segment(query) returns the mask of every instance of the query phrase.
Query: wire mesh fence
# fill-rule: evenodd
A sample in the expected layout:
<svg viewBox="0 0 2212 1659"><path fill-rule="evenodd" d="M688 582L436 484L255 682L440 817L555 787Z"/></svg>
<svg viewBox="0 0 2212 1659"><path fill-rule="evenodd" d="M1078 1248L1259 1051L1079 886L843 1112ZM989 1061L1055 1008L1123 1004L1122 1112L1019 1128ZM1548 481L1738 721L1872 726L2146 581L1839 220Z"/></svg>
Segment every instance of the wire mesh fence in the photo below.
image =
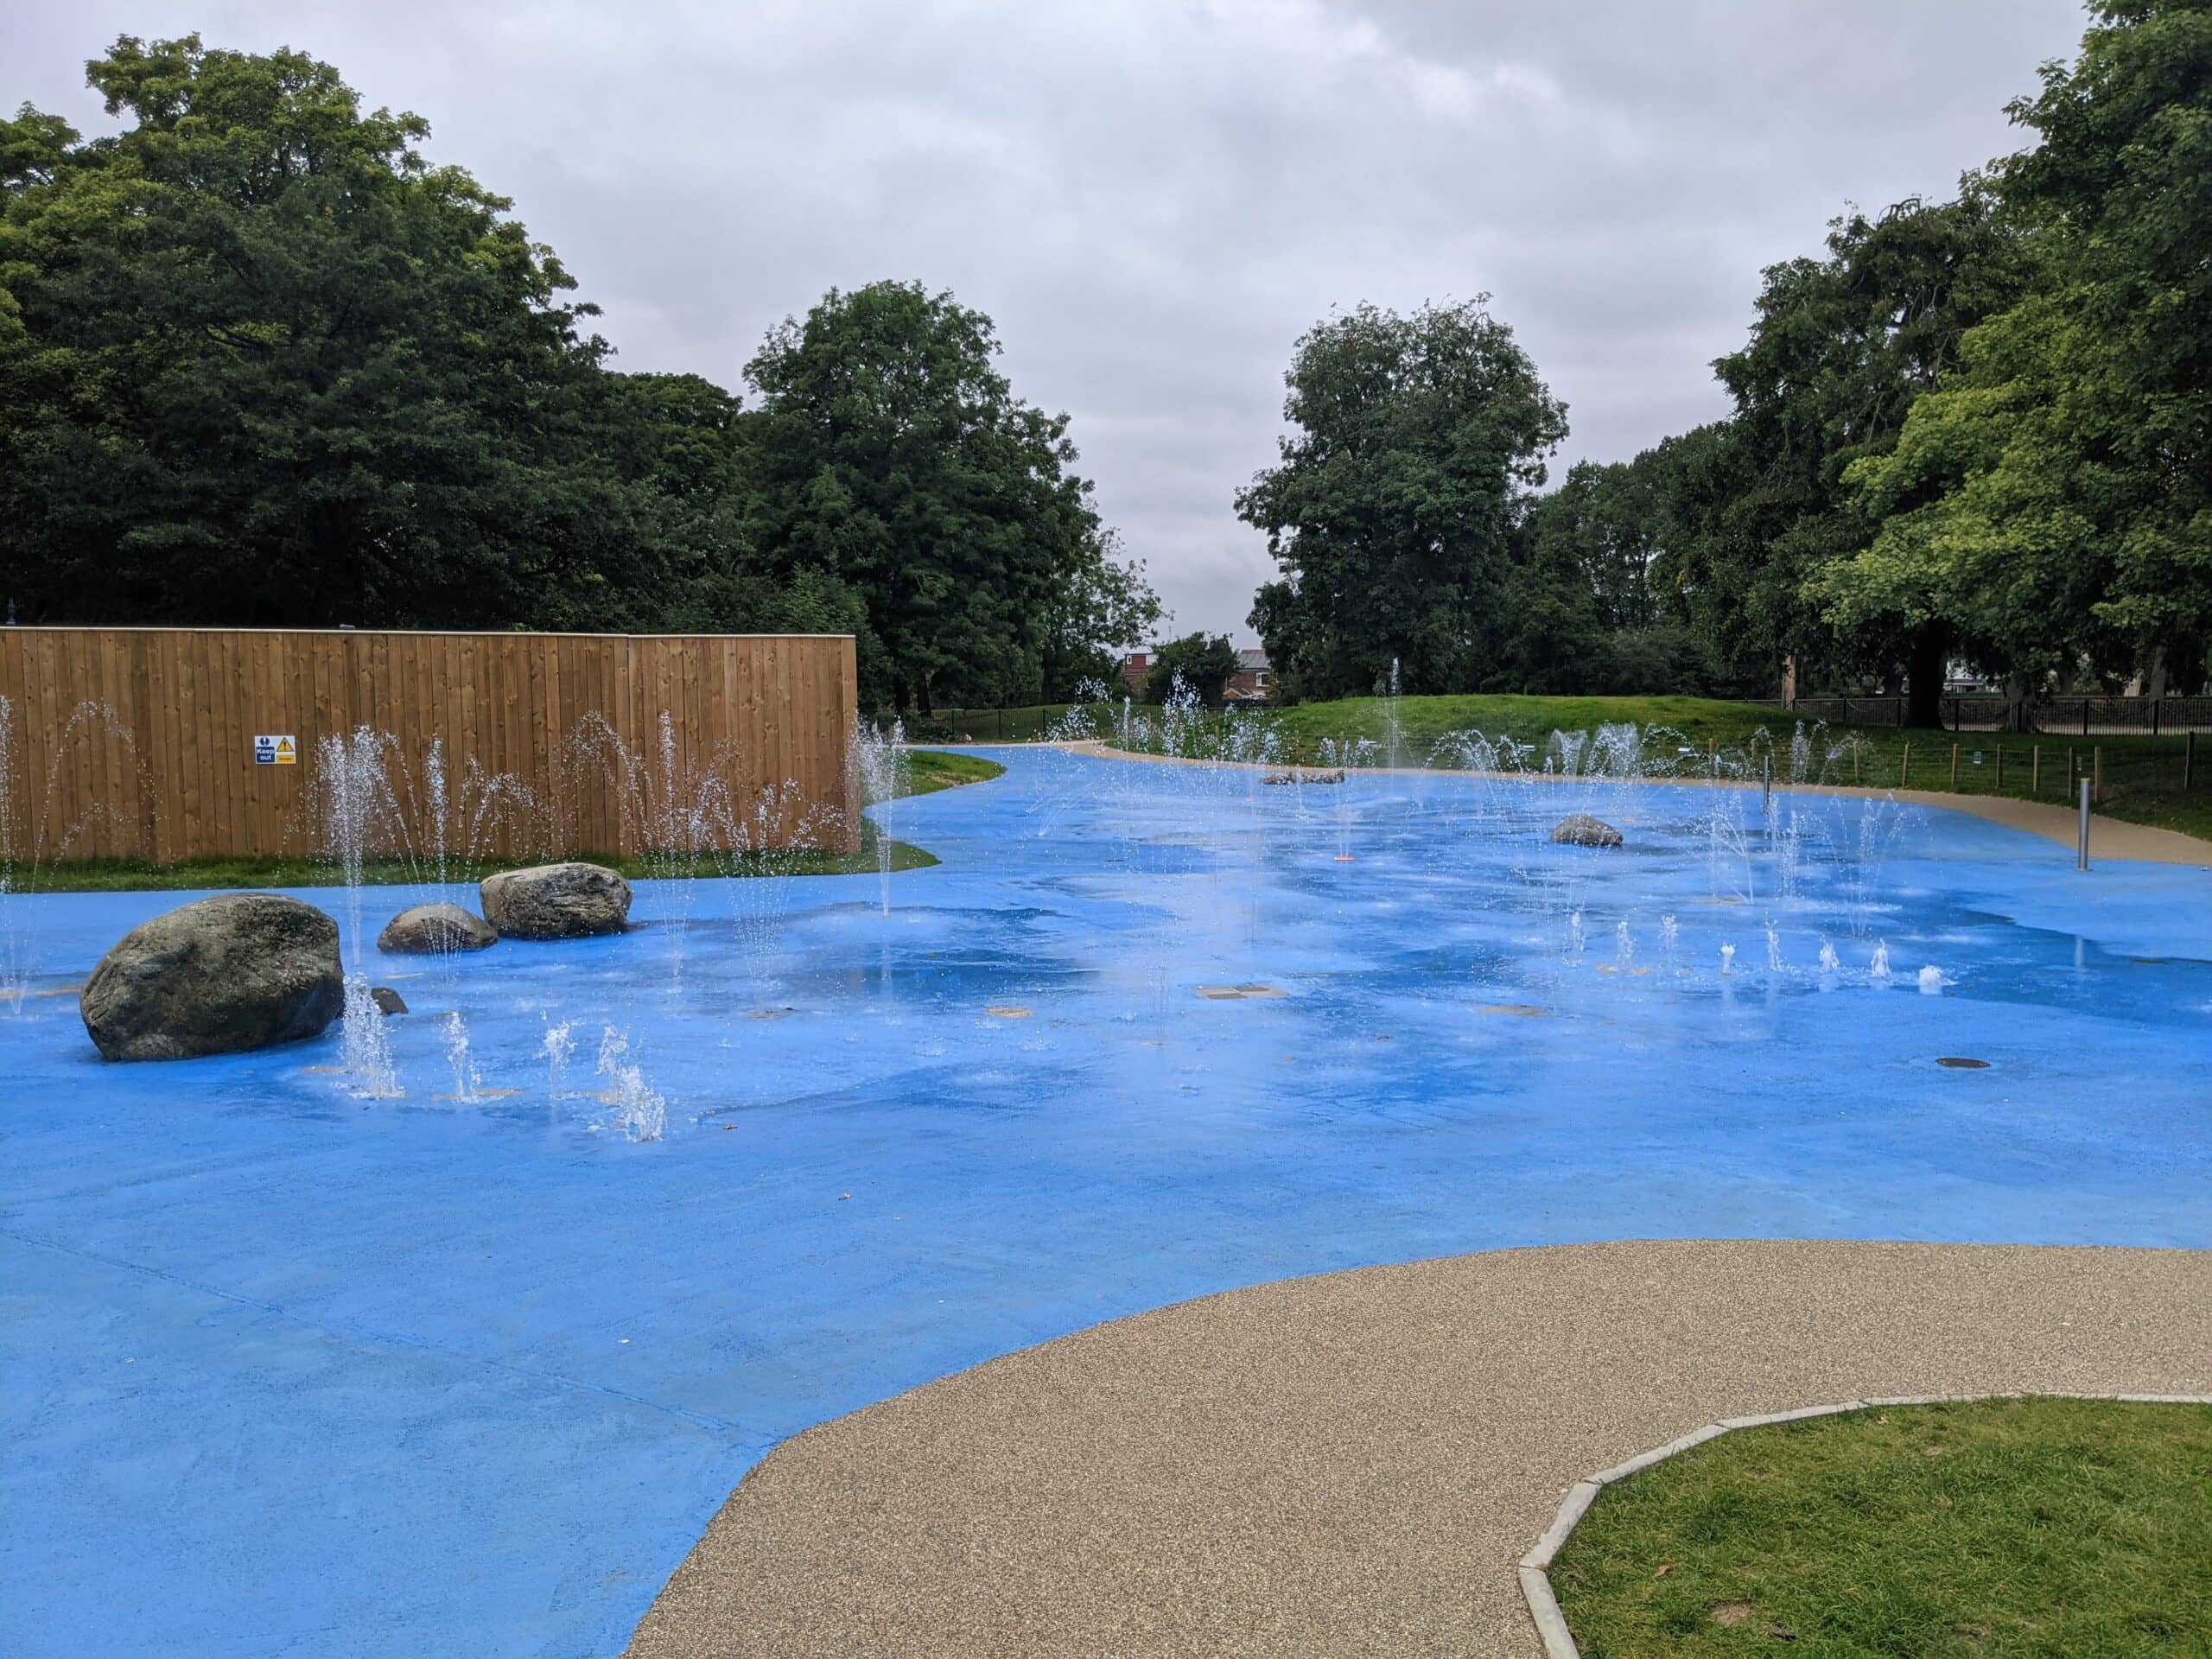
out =
<svg viewBox="0 0 2212 1659"><path fill-rule="evenodd" d="M2212 733L2212 696L2135 697L2075 696L2048 698L2029 708L2026 731L2086 736L2131 734L2151 735ZM1840 726L1903 728L1907 722L1907 699L1893 696L1799 697L1784 713L1795 718ZM2002 695L1959 695L1942 698L1939 713L1944 729L1961 732L1996 732L2007 729L2008 702Z"/></svg>

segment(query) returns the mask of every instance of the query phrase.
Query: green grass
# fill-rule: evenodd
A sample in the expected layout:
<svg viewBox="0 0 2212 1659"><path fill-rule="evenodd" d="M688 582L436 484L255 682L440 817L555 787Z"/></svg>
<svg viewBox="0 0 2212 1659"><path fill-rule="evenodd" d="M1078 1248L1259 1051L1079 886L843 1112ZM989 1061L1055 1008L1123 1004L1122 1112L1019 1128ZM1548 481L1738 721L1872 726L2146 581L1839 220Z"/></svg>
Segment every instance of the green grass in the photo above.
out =
<svg viewBox="0 0 2212 1659"><path fill-rule="evenodd" d="M1717 741L1724 749L1746 741L1759 726L1787 731L1780 711L1754 705L1688 696L1580 697L1497 696L1408 696L1399 700L1400 727L1409 747L1423 753L1445 734L1474 728L1493 739L1506 735L1522 742L1544 742L1554 730L1588 731L1602 724L1627 721L1675 728L1700 747ZM1294 744L1315 744L1322 738L1382 737L1388 704L1385 699L1365 697L1291 706L1263 716Z"/></svg>
<svg viewBox="0 0 2212 1659"><path fill-rule="evenodd" d="M1794 1659L2204 1659L2212 1654L2212 1408L2037 1399L1859 1412L1731 1433L1605 1489L1551 1566L1552 1585L1586 1659L1711 1659L1788 1653Z"/></svg>
<svg viewBox="0 0 2212 1659"><path fill-rule="evenodd" d="M1818 728L1812 781L2072 802L2069 758L2086 774L2101 749L2103 782L2096 809L2113 817L2212 838L2212 741L2201 737L2190 788L2183 788L2183 736L2004 736L2005 783L1997 785L1999 734L1860 727ZM1398 709L1404 762L1420 765L1439 737L1472 728L1490 738L1542 744L1554 730L1592 731L1600 724L1624 721L1671 728L1698 750L1745 751L1763 729L1781 756L1777 770L1786 774L1788 746L1797 719L1777 707L1685 696L1586 698L1469 696L1402 698ZM1378 698L1296 705L1260 715L1285 740L1285 758L1313 760L1323 739L1383 738L1388 705ZM2038 747L2043 757L2038 788L2032 757ZM1959 750L1955 780L1951 767L1954 744Z"/></svg>
<svg viewBox="0 0 2212 1659"><path fill-rule="evenodd" d="M60 892L172 891L341 886L344 874L331 861L305 855L194 858L162 864L123 858L57 861L14 873L20 890ZM876 831L870 824L855 855L804 849L737 856L593 858L631 878L646 879L679 874L739 878L767 874L820 875L871 873L880 868ZM917 750L908 754L907 792L918 796L1001 776L1005 768L982 757ZM365 860L362 879L372 885L408 885L434 880L435 866L411 858ZM448 879L463 883L541 860L476 859L449 861ZM893 840L891 868L899 871L934 865L937 858L922 849Z"/></svg>
<svg viewBox="0 0 2212 1659"><path fill-rule="evenodd" d="M1001 777L1006 768L995 762L976 755L929 750L917 750L907 753L907 793L918 796Z"/></svg>

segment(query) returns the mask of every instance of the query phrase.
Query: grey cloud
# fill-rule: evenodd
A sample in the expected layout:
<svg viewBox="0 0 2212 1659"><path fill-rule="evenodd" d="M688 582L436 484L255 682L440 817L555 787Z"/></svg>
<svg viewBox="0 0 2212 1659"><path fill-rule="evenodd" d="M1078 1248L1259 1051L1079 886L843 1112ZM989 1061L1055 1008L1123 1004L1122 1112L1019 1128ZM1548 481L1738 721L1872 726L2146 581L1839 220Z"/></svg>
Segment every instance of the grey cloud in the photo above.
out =
<svg viewBox="0 0 2212 1659"><path fill-rule="evenodd" d="M1233 492L1273 457L1290 343L1333 308L1489 293L1570 408L1573 434L1560 460L1621 457L1723 410L1707 364L1741 340L1762 265L1813 248L1836 211L1949 189L1960 172L2018 145L2002 106L2079 39L2082 16L2070 0L1598 0L1541 6L1505 0L1258 0L1030 5L827 0L772 4L269 3L264 0L84 0L67 9L13 8L0 26L1 94L103 125L79 66L120 31L162 35L199 27L212 41L257 49L289 42L334 60L369 102L416 110L435 124L432 149L503 192L580 279L625 367L694 369L734 387L766 329L830 287L899 276L950 289L996 318L1017 388L1041 405L1067 410L1102 506L1186 626L1243 638L1251 588L1269 573L1261 539L1233 518Z"/></svg>

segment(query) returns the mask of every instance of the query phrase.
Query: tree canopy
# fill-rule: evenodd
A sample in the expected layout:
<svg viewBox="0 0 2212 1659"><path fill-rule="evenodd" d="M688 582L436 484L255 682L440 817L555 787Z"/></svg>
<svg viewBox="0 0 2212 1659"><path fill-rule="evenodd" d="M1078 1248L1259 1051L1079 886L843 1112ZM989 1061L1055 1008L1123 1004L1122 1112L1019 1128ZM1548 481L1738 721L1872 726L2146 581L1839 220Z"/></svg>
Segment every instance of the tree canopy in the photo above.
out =
<svg viewBox="0 0 2212 1659"><path fill-rule="evenodd" d="M618 374L559 260L467 172L425 161L420 118L365 108L333 67L292 50L257 54L125 36L86 70L122 130L92 140L29 105L0 126L0 594L29 621L852 632L859 639L864 698L1032 699L1109 671L1115 649L1146 637L1160 613L1140 566L1124 557L1075 471L1067 419L1021 402L997 368L990 319L915 283L881 283L827 298L773 333L748 371L758 406L696 374Z"/></svg>
<svg viewBox="0 0 2212 1659"><path fill-rule="evenodd" d="M929 710L934 703L1035 700L1049 679L1097 671L1102 646L1141 635L1158 610L1135 573L1116 561L1067 435L1068 416L1046 414L1017 398L993 361L1000 347L988 318L918 283L882 283L827 296L802 320L790 319L772 334L747 372L762 399L750 440L757 504L754 554L779 575L811 567L857 592L888 661L894 702Z"/></svg>
<svg viewBox="0 0 2212 1659"><path fill-rule="evenodd" d="M2005 199L2043 263L2036 286L1965 335L1956 367L1910 407L1894 449L1856 459L1847 470L1859 510L1879 527L1864 551L1807 585L1828 617L1848 627L1888 613L1933 618L1955 629L1968 654L2025 697L2032 686L2075 671L2142 672L2157 686L2179 664L2201 683L2212 625L2212 7L2201 0L2104 0L2076 64L2047 66L2041 93L2012 107L2043 141L1999 169Z"/></svg>
<svg viewBox="0 0 2212 1659"><path fill-rule="evenodd" d="M1296 344L1284 414L1297 429L1281 442L1281 461L1236 497L1239 516L1265 532L1282 577L1260 590L1251 618L1276 669L1304 696L1368 693L1396 668L1408 691L1441 691L1483 684L1504 631L1514 529L1523 496L1545 479L1543 461L1566 433L1565 414L1506 327L1476 301L1400 315L1367 304L1314 328Z"/></svg>
<svg viewBox="0 0 2212 1659"><path fill-rule="evenodd" d="M626 486L597 440L608 418L603 342L580 331L590 308L564 302L568 275L465 171L429 166L415 146L428 129L414 116L366 112L331 67L293 51L256 55L125 36L87 72L110 111L134 122L118 137L84 141L63 123L29 109L0 128L0 518L8 528L8 594L38 620L502 626L524 618L592 626L627 622L664 576L644 493Z"/></svg>
<svg viewBox="0 0 2212 1659"><path fill-rule="evenodd" d="M1393 656L1421 689L1562 692L1699 689L1770 694L1789 659L1804 690L1904 689L1910 721L1932 724L1948 676L1959 665L2006 679L2020 719L2036 696L2087 683L2206 685L2212 665L2212 0L2094 0L2079 58L2044 67L2040 92L2010 106L2033 143L1960 182L1956 194L1833 219L1823 251L1767 268L1746 344L1714 363L1732 412L1624 463L1579 463L1550 494L1533 493L1564 423L1501 325L1471 307L1400 318L1368 308L1317 329L1297 346L1282 461L1239 497L1239 512L1265 531L1283 575L1259 590L1253 613L1294 696L1367 690Z"/></svg>
<svg viewBox="0 0 2212 1659"><path fill-rule="evenodd" d="M90 139L31 105L0 125L0 594L28 621L825 631L856 636L865 700L918 706L1067 696L1158 625L1159 600L1100 516L1062 415L1016 395L988 316L912 281L837 289L773 330L746 371L751 400L695 373L620 374L563 265L485 185L425 157L420 118L365 106L332 67L290 49L258 54L124 35L86 69L118 130ZM1834 219L1823 250L1767 269L1745 346L1714 364L1730 413L1623 462L1581 462L1542 493L1567 413L1484 301L1338 314L1294 343L1279 458L1235 499L1278 566L1250 613L1290 696L1420 690L1770 690L1786 658L1806 690L1904 687L1921 721L1956 664L2005 678L2020 709L2056 688L2101 682L2203 686L2212 648L2212 0L2093 0L2081 52L2010 108L2027 146L1961 181L1955 196Z"/></svg>
<svg viewBox="0 0 2212 1659"><path fill-rule="evenodd" d="M1226 635L1207 635L1201 631L1160 645L1148 671L1144 691L1147 702L1166 705L1178 683L1213 709L1222 706L1227 683L1242 667L1238 653Z"/></svg>

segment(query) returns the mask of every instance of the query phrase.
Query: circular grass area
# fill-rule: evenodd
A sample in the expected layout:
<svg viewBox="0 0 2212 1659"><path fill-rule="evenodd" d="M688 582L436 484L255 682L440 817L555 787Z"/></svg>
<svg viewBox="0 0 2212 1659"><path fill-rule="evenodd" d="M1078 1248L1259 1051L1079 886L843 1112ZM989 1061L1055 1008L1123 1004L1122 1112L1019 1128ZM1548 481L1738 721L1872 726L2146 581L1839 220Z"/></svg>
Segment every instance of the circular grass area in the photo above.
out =
<svg viewBox="0 0 2212 1659"><path fill-rule="evenodd" d="M1697 1659L1697 1656L1787 1655L1802 1659L2212 1659L2212 1408L2034 1398L1865 1410L1736 1432L1664 1461L1604 1490L1549 1567L1553 1589L1586 1659Z"/></svg>

